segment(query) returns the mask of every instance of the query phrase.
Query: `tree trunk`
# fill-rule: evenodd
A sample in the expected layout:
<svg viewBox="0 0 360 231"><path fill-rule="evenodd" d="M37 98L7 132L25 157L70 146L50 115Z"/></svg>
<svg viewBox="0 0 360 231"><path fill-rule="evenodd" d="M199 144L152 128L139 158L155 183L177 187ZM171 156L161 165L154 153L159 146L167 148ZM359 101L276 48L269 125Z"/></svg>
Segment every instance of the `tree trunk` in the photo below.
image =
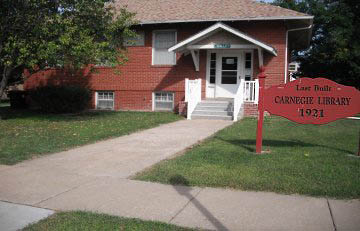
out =
<svg viewBox="0 0 360 231"><path fill-rule="evenodd" d="M0 102L1 104L1 100L6 87L7 87L8 80L10 76L11 72L11 68L7 67L4 67L2 75L2 77L0 85Z"/></svg>

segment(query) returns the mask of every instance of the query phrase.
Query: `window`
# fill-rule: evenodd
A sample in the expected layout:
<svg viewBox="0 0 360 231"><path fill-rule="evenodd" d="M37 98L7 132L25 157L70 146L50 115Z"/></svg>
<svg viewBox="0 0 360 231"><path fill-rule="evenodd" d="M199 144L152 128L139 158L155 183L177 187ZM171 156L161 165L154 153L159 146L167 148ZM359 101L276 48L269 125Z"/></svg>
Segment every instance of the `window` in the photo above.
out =
<svg viewBox="0 0 360 231"><path fill-rule="evenodd" d="M125 38L124 40L124 44L122 45L127 46L144 46L145 44L145 35L144 31L140 31L136 32L137 34L138 35L134 38Z"/></svg>
<svg viewBox="0 0 360 231"><path fill-rule="evenodd" d="M155 92L154 95L154 110L158 110L162 111L166 110L167 111L172 111L174 107L174 93L168 92Z"/></svg>
<svg viewBox="0 0 360 231"><path fill-rule="evenodd" d="M245 81L251 81L252 79L252 53L248 52L250 53L245 53Z"/></svg>
<svg viewBox="0 0 360 231"><path fill-rule="evenodd" d="M216 80L216 53L211 53L210 62L210 84L215 84Z"/></svg>
<svg viewBox="0 0 360 231"><path fill-rule="evenodd" d="M113 67L112 63L111 65L109 61L104 59L105 60L101 60L99 59L97 64L95 64L95 67Z"/></svg>
<svg viewBox="0 0 360 231"><path fill-rule="evenodd" d="M114 93L112 92L96 92L96 108L99 109L113 110L114 108Z"/></svg>
<svg viewBox="0 0 360 231"><path fill-rule="evenodd" d="M168 52L168 49L176 44L176 31L154 31L153 36L153 65L175 65L176 63L176 54L173 52Z"/></svg>
<svg viewBox="0 0 360 231"><path fill-rule="evenodd" d="M291 71L295 72L296 70L296 65L292 64L290 65L289 66L289 71Z"/></svg>
<svg viewBox="0 0 360 231"><path fill-rule="evenodd" d="M245 62L245 68L247 69L251 69L252 67L252 54L250 53L246 53Z"/></svg>
<svg viewBox="0 0 360 231"><path fill-rule="evenodd" d="M222 57L222 69L221 84L237 84L238 65L238 58L236 57Z"/></svg>

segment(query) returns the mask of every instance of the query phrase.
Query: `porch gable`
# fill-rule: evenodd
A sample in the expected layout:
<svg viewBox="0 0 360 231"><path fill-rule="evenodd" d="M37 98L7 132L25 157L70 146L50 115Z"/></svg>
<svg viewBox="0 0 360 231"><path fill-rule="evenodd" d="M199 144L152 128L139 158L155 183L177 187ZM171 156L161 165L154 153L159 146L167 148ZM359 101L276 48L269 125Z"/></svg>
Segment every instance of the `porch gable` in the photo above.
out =
<svg viewBox="0 0 360 231"><path fill-rule="evenodd" d="M217 44L212 43L207 45L201 44L207 41L216 40L220 39L218 33L219 32L226 32L231 34L233 36L226 35L227 38L232 38L225 43L231 46L226 48L240 49L247 48L255 48L253 49L259 48L263 49L269 52L275 56L277 56L277 52L276 49L269 45L265 44L265 43L250 36L225 24L219 22L200 32L179 43L168 49L169 52L185 52L186 50L209 49L221 49L221 46L217 48ZM235 43L239 43L241 40L240 44L231 44L232 40L233 42L235 37ZM220 34L221 39L224 40L224 34Z"/></svg>

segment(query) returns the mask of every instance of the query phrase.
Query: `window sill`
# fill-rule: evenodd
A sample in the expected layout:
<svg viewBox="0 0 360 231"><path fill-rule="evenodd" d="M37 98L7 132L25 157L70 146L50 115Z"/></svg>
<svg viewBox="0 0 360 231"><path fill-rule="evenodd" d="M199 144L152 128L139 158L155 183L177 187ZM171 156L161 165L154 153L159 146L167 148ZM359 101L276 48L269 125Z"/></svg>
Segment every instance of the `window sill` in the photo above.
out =
<svg viewBox="0 0 360 231"><path fill-rule="evenodd" d="M176 64L171 64L161 65L155 64L157 65L151 65L152 68L170 68L176 66Z"/></svg>
<svg viewBox="0 0 360 231"><path fill-rule="evenodd" d="M174 111L174 109L155 109L154 112L170 112Z"/></svg>

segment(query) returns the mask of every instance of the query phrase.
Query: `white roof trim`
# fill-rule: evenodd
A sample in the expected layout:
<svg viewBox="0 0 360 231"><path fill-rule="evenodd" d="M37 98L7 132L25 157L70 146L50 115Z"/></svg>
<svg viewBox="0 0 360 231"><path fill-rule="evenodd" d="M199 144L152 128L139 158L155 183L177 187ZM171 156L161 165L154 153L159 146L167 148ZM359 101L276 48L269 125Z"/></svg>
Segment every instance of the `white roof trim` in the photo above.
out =
<svg viewBox="0 0 360 231"><path fill-rule="evenodd" d="M168 49L169 52L177 52L187 48L186 47L186 46L195 41L218 29L222 29L229 32L262 48L266 50L276 56L277 56L277 52L274 48L255 39L233 28L222 23L217 23L198 33L179 43Z"/></svg>
<svg viewBox="0 0 360 231"><path fill-rule="evenodd" d="M153 24L175 23L181 23L200 22L210 22L229 21L254 21L265 20L263 21L270 20L307 20L312 19L315 17L313 16L283 16L285 17L280 16L278 17L253 17L237 18L207 19L199 19L179 20L174 20L154 21L156 20L150 21L152 20L146 21L140 21L139 23L140 25Z"/></svg>

